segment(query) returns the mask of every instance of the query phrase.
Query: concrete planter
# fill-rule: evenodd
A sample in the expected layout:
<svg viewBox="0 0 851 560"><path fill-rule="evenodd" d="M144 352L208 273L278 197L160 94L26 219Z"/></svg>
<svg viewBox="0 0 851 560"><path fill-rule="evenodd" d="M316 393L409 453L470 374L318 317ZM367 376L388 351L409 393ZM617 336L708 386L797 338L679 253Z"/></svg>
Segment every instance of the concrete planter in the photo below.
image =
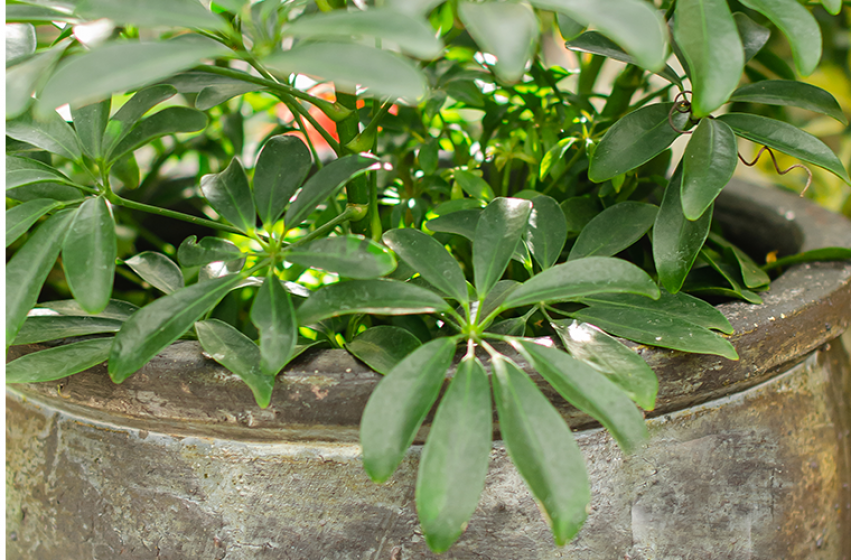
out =
<svg viewBox="0 0 851 560"><path fill-rule="evenodd" d="M414 448L390 483L374 486L361 469L356 431L363 406L379 377L340 350L306 355L280 376L270 409L258 410L246 386L201 354L197 343L178 342L122 385L112 385L101 366L58 382L7 387L7 553L12 560L202 559L432 559L418 530L412 495L419 450ZM593 487L592 515L576 540L563 549L556 548L541 515L498 441L495 445L485 493L464 537L442 559L495 559L851 559L851 335L839 338L851 322L851 263L824 263L794 267L774 283L763 307L731 302L720 306L737 330L732 339L741 361L639 348L660 376L659 406L648 422L652 438L642 452L625 458L609 435L548 391L572 426L585 456ZM851 224L791 195L732 183L718 211L751 249L787 252L830 245L851 246ZM12 356L33 350L18 346Z"/></svg>

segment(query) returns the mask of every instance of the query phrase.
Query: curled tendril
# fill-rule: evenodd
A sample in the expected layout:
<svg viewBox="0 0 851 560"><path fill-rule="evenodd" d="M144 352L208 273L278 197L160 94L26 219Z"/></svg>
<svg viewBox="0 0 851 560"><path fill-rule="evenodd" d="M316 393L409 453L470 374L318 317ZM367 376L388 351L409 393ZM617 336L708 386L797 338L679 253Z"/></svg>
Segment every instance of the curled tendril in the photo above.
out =
<svg viewBox="0 0 851 560"><path fill-rule="evenodd" d="M796 168L804 169L808 173L808 178L805 186L800 195L802 198L810 186L813 178L813 175L810 169L804 165L799 163L791 166L784 170L781 171L774 153L769 147L763 146L759 151L753 161L749 163L739 152L737 155L743 164L749 167L753 167L758 161L763 153L767 151L771 158L776 172L780 175L784 175Z"/></svg>
<svg viewBox="0 0 851 560"><path fill-rule="evenodd" d="M693 93L689 90L684 90L677 94L674 100L674 104L668 114L668 123L673 130L681 134L692 134L692 131L681 130L673 123L673 115L674 111L681 113L691 113L691 102L685 98L686 94L690 95Z"/></svg>

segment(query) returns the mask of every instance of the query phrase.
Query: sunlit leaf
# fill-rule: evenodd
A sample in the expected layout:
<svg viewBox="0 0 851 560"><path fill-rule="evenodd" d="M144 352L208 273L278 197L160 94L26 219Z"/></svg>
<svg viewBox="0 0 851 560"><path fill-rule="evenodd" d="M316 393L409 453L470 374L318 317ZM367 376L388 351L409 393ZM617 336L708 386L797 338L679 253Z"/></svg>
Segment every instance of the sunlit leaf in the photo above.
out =
<svg viewBox="0 0 851 560"><path fill-rule="evenodd" d="M184 280L183 275L178 265L164 254L145 250L124 262L145 281L161 291L168 294L184 287Z"/></svg>
<svg viewBox="0 0 851 560"><path fill-rule="evenodd" d="M440 243L430 236L420 231L412 229L395 229L386 232L383 237L384 243L389 247L405 262L433 286L449 297L461 302L468 301L467 285L463 272L457 262Z"/></svg>

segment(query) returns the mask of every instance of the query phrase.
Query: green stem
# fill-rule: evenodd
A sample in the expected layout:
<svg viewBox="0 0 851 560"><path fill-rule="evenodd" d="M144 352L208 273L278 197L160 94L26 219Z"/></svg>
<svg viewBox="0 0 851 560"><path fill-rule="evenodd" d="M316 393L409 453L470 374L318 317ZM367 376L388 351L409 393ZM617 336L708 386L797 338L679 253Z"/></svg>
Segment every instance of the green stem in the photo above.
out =
<svg viewBox="0 0 851 560"><path fill-rule="evenodd" d="M557 184L572 167L576 162L579 158L583 151L581 148L578 148L576 152L568 162L565 167L559 175L553 179L553 181L543 190L541 194L547 195Z"/></svg>
<svg viewBox="0 0 851 560"><path fill-rule="evenodd" d="M336 217L302 238L287 246L288 250L302 245L324 235L343 222L361 218L366 212L366 207L362 205L348 205L344 211Z"/></svg>
<svg viewBox="0 0 851 560"><path fill-rule="evenodd" d="M145 204L126 199L112 193L106 197L112 204L130 209L142 211L160 216L167 217L218 230L241 235L245 235L245 233L234 227L223 224L207 219L193 216L179 212Z"/></svg>
<svg viewBox="0 0 851 560"><path fill-rule="evenodd" d="M343 155L343 150L340 143L331 136L316 120L297 100L286 100L282 95L280 98L294 114L297 112L305 118L321 135L338 156Z"/></svg>
<svg viewBox="0 0 851 560"><path fill-rule="evenodd" d="M352 220L350 226L353 232L366 236L370 235L372 213L369 211L373 208L372 199L376 198L371 191L367 177L362 175L351 180L346 187L347 204L365 205L368 211L362 220L356 221ZM337 101L344 107L351 110L351 114L337 125L337 130L341 146L347 146L357 138L359 133L359 119L356 105L357 101L356 95L338 92Z"/></svg>

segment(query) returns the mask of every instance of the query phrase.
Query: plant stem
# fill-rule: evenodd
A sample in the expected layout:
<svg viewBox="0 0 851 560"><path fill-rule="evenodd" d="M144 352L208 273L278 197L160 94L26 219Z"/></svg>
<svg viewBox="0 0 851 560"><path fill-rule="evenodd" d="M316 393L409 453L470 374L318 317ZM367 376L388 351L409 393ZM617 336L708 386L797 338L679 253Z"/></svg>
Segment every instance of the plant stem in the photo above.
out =
<svg viewBox="0 0 851 560"><path fill-rule="evenodd" d="M130 209L137 210L165 217L167 217L218 230L236 234L245 235L245 233L235 227L223 224L207 219L193 216L179 212L153 206L125 199L111 192L107 198L112 204Z"/></svg>
<svg viewBox="0 0 851 560"><path fill-rule="evenodd" d="M362 217L366 212L366 207L363 205L348 205L341 214L295 242L286 247L290 249L300 246L313 240L331 231L335 227L343 222Z"/></svg>
<svg viewBox="0 0 851 560"><path fill-rule="evenodd" d="M343 149L340 143L331 136L316 120L307 110L302 107L298 101L294 99L288 100L281 96L280 98L294 114L297 112L305 118L321 135L338 156L342 155Z"/></svg>
<svg viewBox="0 0 851 560"><path fill-rule="evenodd" d="M346 187L347 203L352 204L364 205L368 208L366 215L359 221L352 220L350 224L353 232L364 235L370 235L371 212L373 196L366 176L362 175L351 180ZM359 118L357 108L357 95L337 92L337 102L352 112L349 116L338 123L337 130L341 146L346 146L359 135Z"/></svg>

